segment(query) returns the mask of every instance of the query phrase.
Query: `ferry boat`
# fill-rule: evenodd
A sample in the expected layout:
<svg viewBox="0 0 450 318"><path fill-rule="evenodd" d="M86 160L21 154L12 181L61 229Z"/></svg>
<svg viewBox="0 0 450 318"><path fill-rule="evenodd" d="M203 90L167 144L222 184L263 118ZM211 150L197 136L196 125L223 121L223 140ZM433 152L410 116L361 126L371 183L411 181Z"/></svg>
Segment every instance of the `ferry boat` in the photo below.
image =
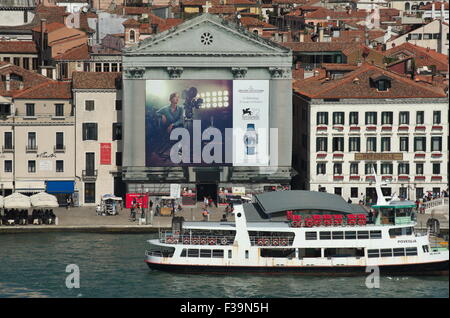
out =
<svg viewBox="0 0 450 318"><path fill-rule="evenodd" d="M151 269L184 272L290 272L309 275L368 275L368 269L377 266L381 275L448 275L449 265L449 251L444 245L432 245L429 232L421 234L415 232L416 219L414 202L394 198L388 202L384 198L380 187L377 187L378 202L372 207L375 212L373 216L365 212L362 206L349 204L339 196L327 193L295 190L263 193L254 196L254 203L234 204L234 222L187 222L174 220L171 231L161 232L158 238L149 240L150 249L146 251L145 261Z"/></svg>

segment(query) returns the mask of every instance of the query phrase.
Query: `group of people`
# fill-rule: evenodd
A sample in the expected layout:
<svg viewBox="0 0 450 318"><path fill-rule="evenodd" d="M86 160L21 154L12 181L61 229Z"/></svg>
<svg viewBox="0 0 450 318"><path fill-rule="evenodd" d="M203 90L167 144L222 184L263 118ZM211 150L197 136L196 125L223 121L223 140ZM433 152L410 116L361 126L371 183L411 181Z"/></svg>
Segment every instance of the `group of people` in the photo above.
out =
<svg viewBox="0 0 450 318"><path fill-rule="evenodd" d="M5 209L3 215L0 214L0 224L7 225L15 225L38 224L55 224L56 220L56 216L52 209L44 209L46 210L39 209L35 209L32 211L32 215L29 215L28 210L24 209Z"/></svg>

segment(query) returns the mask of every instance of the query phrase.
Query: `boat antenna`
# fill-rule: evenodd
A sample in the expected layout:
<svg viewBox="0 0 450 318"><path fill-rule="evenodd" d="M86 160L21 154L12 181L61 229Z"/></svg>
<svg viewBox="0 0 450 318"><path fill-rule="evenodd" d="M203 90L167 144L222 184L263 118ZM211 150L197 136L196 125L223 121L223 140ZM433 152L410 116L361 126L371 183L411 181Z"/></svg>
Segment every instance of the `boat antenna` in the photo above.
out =
<svg viewBox="0 0 450 318"><path fill-rule="evenodd" d="M377 205L387 205L388 203L384 197L381 187L381 180L379 175L377 175L373 164L371 166L372 174L374 175L375 179L375 187L377 195Z"/></svg>

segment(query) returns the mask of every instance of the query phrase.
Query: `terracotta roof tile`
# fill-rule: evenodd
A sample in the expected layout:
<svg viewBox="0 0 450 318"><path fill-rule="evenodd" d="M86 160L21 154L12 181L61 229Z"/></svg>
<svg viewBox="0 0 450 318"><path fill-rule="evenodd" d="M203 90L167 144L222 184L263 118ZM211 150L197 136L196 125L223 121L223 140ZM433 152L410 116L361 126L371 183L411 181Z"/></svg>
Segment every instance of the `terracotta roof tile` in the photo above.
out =
<svg viewBox="0 0 450 318"><path fill-rule="evenodd" d="M18 93L13 96L16 99L72 99L71 88L71 83L67 82L55 81L51 80L30 88L22 92Z"/></svg>
<svg viewBox="0 0 450 318"><path fill-rule="evenodd" d="M116 89L120 88L120 83L122 74L117 72L116 73L110 72L74 72L72 75L73 85L73 89Z"/></svg>
<svg viewBox="0 0 450 318"><path fill-rule="evenodd" d="M81 45L70 49L61 54L58 55L54 57L54 59L59 60L72 60L70 61L77 60L87 60L90 58L88 45L85 43Z"/></svg>
<svg viewBox="0 0 450 318"><path fill-rule="evenodd" d="M12 96L13 92L19 90L25 90L32 87L39 85L45 82L51 81L50 79L44 76L33 71L26 70L20 67L4 62L0 62L0 91L0 95L7 96ZM8 74L10 75L14 74L19 77L20 77L21 81L10 80L10 88L7 92L5 83L1 79Z"/></svg>
<svg viewBox="0 0 450 318"><path fill-rule="evenodd" d="M38 53L38 51L36 45L34 41L0 41L0 53L24 53L33 54Z"/></svg>

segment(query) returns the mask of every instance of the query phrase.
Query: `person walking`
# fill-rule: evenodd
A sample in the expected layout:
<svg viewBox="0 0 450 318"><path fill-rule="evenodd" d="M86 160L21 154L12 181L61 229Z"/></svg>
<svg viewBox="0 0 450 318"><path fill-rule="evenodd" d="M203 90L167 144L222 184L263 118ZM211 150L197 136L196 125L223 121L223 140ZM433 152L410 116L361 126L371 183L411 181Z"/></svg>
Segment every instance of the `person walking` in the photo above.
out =
<svg viewBox="0 0 450 318"><path fill-rule="evenodd" d="M203 221L209 221L209 213L206 207L205 208L202 213L203 217Z"/></svg>
<svg viewBox="0 0 450 318"><path fill-rule="evenodd" d="M66 210L68 210L70 205L71 199L70 201L70 196L67 196L66 201Z"/></svg>

